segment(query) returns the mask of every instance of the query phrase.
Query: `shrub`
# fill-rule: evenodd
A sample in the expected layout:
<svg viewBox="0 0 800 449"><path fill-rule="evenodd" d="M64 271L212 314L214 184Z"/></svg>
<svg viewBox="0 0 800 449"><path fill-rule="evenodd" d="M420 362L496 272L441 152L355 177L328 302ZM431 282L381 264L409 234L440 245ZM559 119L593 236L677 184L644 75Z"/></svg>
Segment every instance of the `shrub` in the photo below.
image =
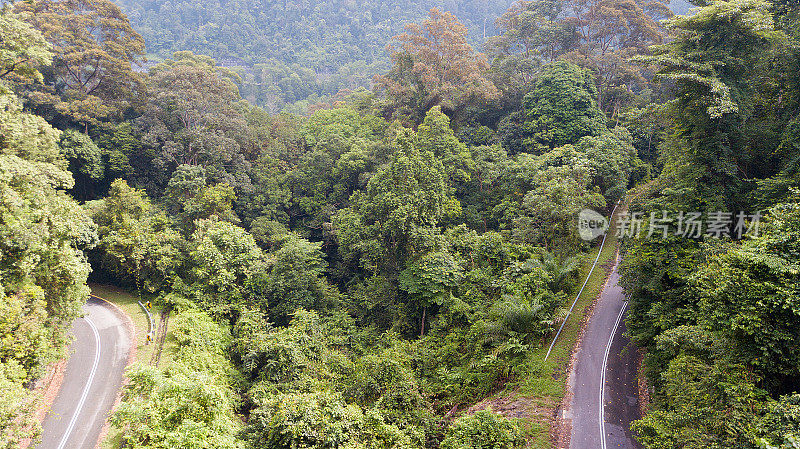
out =
<svg viewBox="0 0 800 449"><path fill-rule="evenodd" d="M475 415L458 418L447 430L446 435L440 446L441 449L509 449L521 447L524 442L517 426L507 419L494 412L485 410L477 412Z"/></svg>

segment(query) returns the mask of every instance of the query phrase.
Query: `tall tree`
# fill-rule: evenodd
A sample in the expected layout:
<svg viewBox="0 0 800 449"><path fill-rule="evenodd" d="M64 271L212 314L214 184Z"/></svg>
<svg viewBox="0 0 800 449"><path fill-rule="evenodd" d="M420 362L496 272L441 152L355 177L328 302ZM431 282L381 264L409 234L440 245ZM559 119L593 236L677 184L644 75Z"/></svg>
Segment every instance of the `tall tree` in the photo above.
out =
<svg viewBox="0 0 800 449"><path fill-rule="evenodd" d="M13 76L23 78L32 78L37 81L41 81L42 77L38 69L51 63L53 55L50 49L50 45L39 32L29 24L21 20L19 15L14 14L8 9L0 9L0 34L2 38L0 42L0 79L7 79Z"/></svg>
<svg viewBox="0 0 800 449"><path fill-rule="evenodd" d="M132 188L123 180L116 180L111 185L108 196L102 200L87 203L86 208L91 211L93 219L98 226L99 244L101 250L101 267L122 282L149 293L159 292L174 281L185 258L182 251L184 244L179 233L172 228L166 215L153 206L144 192Z"/></svg>
<svg viewBox="0 0 800 449"><path fill-rule="evenodd" d="M489 41L495 73L506 73L511 67L516 68L521 75L509 74L504 77L508 80L522 76L521 81L529 83L542 64L560 58L564 58L593 71L596 88L596 101L603 111L614 118L645 82L642 71L628 60L633 55L648 54L648 46L661 42L665 33L659 21L672 15L664 0L519 0L497 22L504 34Z"/></svg>
<svg viewBox="0 0 800 449"><path fill-rule="evenodd" d="M320 251L321 244L290 236L286 236L281 247L272 254L274 262L271 267L266 281L270 315L276 323L284 325L288 324L294 314L300 309L321 311L333 305L338 305L336 289L329 284L323 275L328 265L323 258L325 254Z"/></svg>
<svg viewBox="0 0 800 449"><path fill-rule="evenodd" d="M663 31L657 20L672 16L665 2L661 0L567 0L567 8L572 14L568 20L575 24L580 38L578 47L567 57L577 63L594 71L597 78L597 103L614 117L618 111L619 105L609 104L610 94L613 89L630 89L643 81L638 70L628 62L628 58L633 55L646 53L649 45L661 43Z"/></svg>
<svg viewBox="0 0 800 449"><path fill-rule="evenodd" d="M512 5L506 13L498 19L497 23L503 34L491 40L491 46L502 52L496 56L507 56L518 54L525 58L534 59L538 62L551 62L568 51L576 44L577 35L576 23L560 20L566 6L563 2L557 0L535 1L521 0Z"/></svg>
<svg viewBox="0 0 800 449"><path fill-rule="evenodd" d="M287 186L292 190L294 206L290 212L294 221L303 224L310 234L318 238L336 210L347 206L349 198L356 189L364 184L364 174L372 170L378 159L384 159L389 140L387 136L388 122L375 116L361 114L353 108L338 108L332 110L318 111L309 118L301 130L308 151L298 159L298 165L288 173Z"/></svg>
<svg viewBox="0 0 800 449"><path fill-rule="evenodd" d="M578 213L584 208L601 209L606 205L603 196L591 187L593 168L589 159L569 144L538 157L525 156L522 163L533 165L532 189L527 192L523 198L521 215L514 220L514 234L518 239L527 243L541 245L560 256L573 255L581 249L581 243L576 234Z"/></svg>
<svg viewBox="0 0 800 449"><path fill-rule="evenodd" d="M604 115L597 105L595 97L596 90L590 74L585 70L567 61L558 61L546 67L532 92L526 95L523 102L527 118L524 124L525 130L530 136L524 142L529 151L540 153L568 144L574 144L584 136L597 136L607 132Z"/></svg>
<svg viewBox="0 0 800 449"><path fill-rule="evenodd" d="M574 22L566 21L561 18L566 5L561 0L546 0L534 1L520 0L512 5L497 21L497 25L501 32L499 36L490 38L487 42L488 53L492 59L493 75L503 81L497 84L503 89L505 94L518 97L517 101L521 101L521 93L515 91L524 91L535 79L542 65L552 61L574 48L578 42L579 36Z"/></svg>
<svg viewBox="0 0 800 449"><path fill-rule="evenodd" d="M769 222L760 227L760 235L717 256L711 257L695 278L700 291L702 323L710 330L716 331L736 343L730 354L738 361L751 367L763 380L770 392L793 393L797 387L796 379L800 376L800 354L797 350L800 345L800 307L797 303L800 259L797 237L800 233L800 211L796 195L790 202L781 204L771 209Z"/></svg>
<svg viewBox="0 0 800 449"><path fill-rule="evenodd" d="M468 103L496 98L498 94L497 88L487 77L488 63L484 54L475 54L467 39L467 29L450 13L433 8L422 24L407 24L405 33L395 37L395 42L389 48L394 66L388 74L375 77L376 90L387 97L389 109L395 116L404 118L412 123L418 123L430 108L437 105L457 116Z"/></svg>
<svg viewBox="0 0 800 449"><path fill-rule="evenodd" d="M53 46L54 54L52 69L46 72L47 89L29 94L36 104L50 104L57 112L87 126L98 121L117 116L128 107L141 87L141 78L133 71L132 64L140 62L143 58L145 47L143 38L133 30L127 18L117 6L109 0L36 0L29 2L17 2L14 9L40 31Z"/></svg>
<svg viewBox="0 0 800 449"><path fill-rule="evenodd" d="M136 124L143 134L142 141L155 152L155 181L159 184L165 184L175 169L182 164L203 166L210 181L223 181L234 186L250 183L244 171L250 166L242 153L250 153L248 145L254 145L237 88L234 81L238 78L230 72L217 67L213 59L183 51L151 70L148 85L148 102L143 116L137 119Z"/></svg>
<svg viewBox="0 0 800 449"><path fill-rule="evenodd" d="M266 299L260 295L253 297L252 292L264 276L268 261L250 233L228 222L219 221L215 216L209 219L198 220L190 242L191 271L190 276L193 283L183 292L186 297L194 300L217 318L229 318L236 315L245 306L252 308L266 305L261 303Z"/></svg>
<svg viewBox="0 0 800 449"><path fill-rule="evenodd" d="M767 3L759 0L736 0L728 2L715 2L691 16L679 16L668 24L675 34L674 40L655 49L656 55L643 60L658 65L657 78L675 83L677 100L672 113L681 126L673 128L673 132L665 146L665 173L675 178L679 188L669 190L676 195L672 200L690 207L706 204L711 207L733 211L747 209L743 194L749 187L748 179L765 177L774 173L777 164L772 158L789 114L780 110L793 107L791 103L785 101L781 80L791 76L781 72L787 68L771 56L781 46L785 36L774 28L774 22ZM777 82L762 82L772 78Z"/></svg>
<svg viewBox="0 0 800 449"><path fill-rule="evenodd" d="M360 258L362 266L371 272L384 274L393 280L405 266L406 261L422 249L421 244L443 219L460 211L460 205L453 196L444 165L430 150L420 148L418 137L412 130L403 129L398 132L395 152L390 162L381 168L370 180L365 190L356 192L351 199L352 206L340 212L334 223L338 229L340 248L346 259Z"/></svg>

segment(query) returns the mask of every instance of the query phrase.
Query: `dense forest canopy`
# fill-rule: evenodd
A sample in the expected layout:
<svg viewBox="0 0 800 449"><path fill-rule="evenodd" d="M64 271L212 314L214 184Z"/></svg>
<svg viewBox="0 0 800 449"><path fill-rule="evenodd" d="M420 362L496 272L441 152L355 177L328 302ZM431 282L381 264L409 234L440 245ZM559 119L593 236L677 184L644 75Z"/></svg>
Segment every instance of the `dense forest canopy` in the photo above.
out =
<svg viewBox="0 0 800 449"><path fill-rule="evenodd" d="M133 365L121 405L112 418L125 448L521 448L535 431L547 440L551 431L472 406L500 391L516 392L526 380L549 374L534 356L561 323L592 245L577 233L582 209L607 213L619 202L647 223L692 212L720 217L763 217L760 233L737 238L729 227L713 235L625 238L620 269L630 309L627 329L644 353L644 371L653 393L649 411L633 428L646 448L797 448L800 433L800 246L800 28L797 2L756 0L698 1L692 15L677 16L660 0L521 0L510 5L491 2L363 4L356 2L113 3L109 0L35 0L3 3L0 13L0 301L0 447L11 447L36 434L30 385L64 352L65 334L87 295L89 276L142 292L171 313L175 350L167 367ZM302 115L277 110L300 99L315 104ZM141 71L145 54L160 57ZM682 221L672 221L664 229L679 232Z"/></svg>
<svg viewBox="0 0 800 449"><path fill-rule="evenodd" d="M148 55L153 60L168 58L176 51L187 50L211 56L227 67L236 68L243 78L241 85L243 97L272 111L280 110L285 105L310 99L312 103L333 95L343 89L369 88L372 76L388 69L388 58L385 48L392 36L402 33L405 24L419 21L429 9L436 7L454 13L470 31L469 41L479 47L488 36L497 35L495 20L512 4L511 0L429 1L376 2L372 1L302 1L232 0L193 2L150 0L125 0L118 3L129 17L133 26L144 38L148 46Z"/></svg>
<svg viewBox="0 0 800 449"><path fill-rule="evenodd" d="M117 3L130 19L132 26L145 38L149 60L157 62L170 57L174 52L187 50L213 57L222 65L236 70L242 78L239 84L244 98L273 112L289 107L296 111L305 111L307 107L321 101L327 101L339 91L370 87L373 75L385 72L389 65L390 54L385 49L391 37L402 33L406 24L420 21L428 10L435 8L453 13L467 29L467 42L480 52L488 40L502 33L503 23L498 21L514 3L510 0L492 2L483 0L378 2L332 0L319 2L247 0L216 1L196 3L153 0L122 0ZM684 13L692 7L683 0L676 0L669 5L673 11ZM581 3L573 2L571 7Z"/></svg>

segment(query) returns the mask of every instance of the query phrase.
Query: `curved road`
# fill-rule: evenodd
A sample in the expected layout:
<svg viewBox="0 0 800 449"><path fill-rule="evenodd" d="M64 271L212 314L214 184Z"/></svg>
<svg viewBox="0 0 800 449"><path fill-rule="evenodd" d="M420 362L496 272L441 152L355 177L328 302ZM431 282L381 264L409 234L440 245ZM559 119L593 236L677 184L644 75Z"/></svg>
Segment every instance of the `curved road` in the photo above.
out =
<svg viewBox="0 0 800 449"><path fill-rule="evenodd" d="M61 387L43 423L42 442L35 447L43 449L90 449L96 446L103 428L121 387L131 345L131 338L119 316L101 301L91 298L84 307L84 316L75 320L71 333L75 337L69 349L69 357Z"/></svg>
<svg viewBox="0 0 800 449"><path fill-rule="evenodd" d="M581 345L577 352L569 387L573 394L571 406L564 417L571 420L572 426L569 448L574 449L641 449L630 430L630 423L639 418L638 390L636 374L637 352L625 335L625 312L627 305L622 289L618 284L619 276L616 263L606 286L596 304L593 315L589 318Z"/></svg>

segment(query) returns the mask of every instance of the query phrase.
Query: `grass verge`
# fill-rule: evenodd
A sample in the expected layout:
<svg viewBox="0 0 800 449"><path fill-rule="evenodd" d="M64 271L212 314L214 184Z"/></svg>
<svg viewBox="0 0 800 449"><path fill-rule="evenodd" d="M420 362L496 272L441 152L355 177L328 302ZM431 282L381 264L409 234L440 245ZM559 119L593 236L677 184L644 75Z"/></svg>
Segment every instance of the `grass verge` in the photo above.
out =
<svg viewBox="0 0 800 449"><path fill-rule="evenodd" d="M146 314L137 302L140 298L137 294L131 293L115 286L96 284L89 284L92 294L117 306L130 317L136 330L136 341L134 342L137 350L135 362L148 363L156 345L146 344L146 338L149 328L148 319ZM155 326L157 324L160 311L154 306L151 312L153 316ZM143 295L141 300L144 304L149 298Z"/></svg>
<svg viewBox="0 0 800 449"><path fill-rule="evenodd" d="M140 299L139 295L124 290L115 286L96 284L89 284L92 294L116 305L132 319L136 332L135 342L136 352L135 363L149 364L156 347L153 343L147 344L146 338L149 328L147 315L138 303ZM100 449L112 449L121 447L120 434L119 429L109 425L108 434L101 440ZM159 367L169 363L170 346L175 343L168 333L164 343L163 354ZM154 305L151 311L153 316L154 326L158 325L159 318L162 311ZM143 295L140 300L144 303L151 297Z"/></svg>
<svg viewBox="0 0 800 449"><path fill-rule="evenodd" d="M527 409L526 417L519 420L527 441L527 447L537 449L549 449L553 447L554 427L556 423L555 414L566 393L566 383L570 367L572 353L580 334L582 326L600 293L613 266L619 241L616 236L616 220L625 207L619 207L610 221L610 227L603 250L584 290L577 302L574 311L568 318L561 335L555 344L548 360L544 361L553 334L538 348L531 352L527 362L526 371L519 381L499 395L508 395L509 391L513 391L514 400ZM599 245L587 257L582 268L581 283L585 280L598 253ZM564 307L569 307L575 298L571 295Z"/></svg>

